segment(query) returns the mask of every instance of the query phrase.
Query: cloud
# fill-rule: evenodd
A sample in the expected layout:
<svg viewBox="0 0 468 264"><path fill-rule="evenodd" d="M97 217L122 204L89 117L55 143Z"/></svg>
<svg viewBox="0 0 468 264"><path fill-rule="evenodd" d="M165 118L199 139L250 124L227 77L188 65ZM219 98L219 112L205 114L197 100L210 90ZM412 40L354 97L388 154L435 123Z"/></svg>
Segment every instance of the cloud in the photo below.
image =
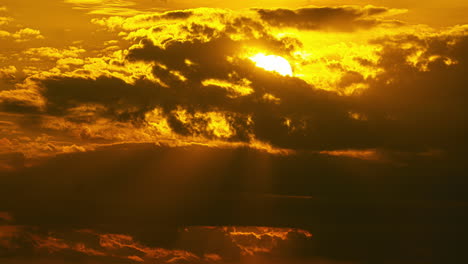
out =
<svg viewBox="0 0 468 264"><path fill-rule="evenodd" d="M23 28L13 33L7 32L9 31L0 30L0 38L3 38L12 39L16 42L26 42L28 41L40 39L44 39L44 36L42 36L40 31L35 29L27 28Z"/></svg>
<svg viewBox="0 0 468 264"><path fill-rule="evenodd" d="M7 222L11 222L13 221L13 217L7 212L0 212L0 219L3 219L1 220Z"/></svg>
<svg viewBox="0 0 468 264"><path fill-rule="evenodd" d="M117 262L130 263L148 263L156 261L160 263L244 263L245 248L248 244L252 248L257 247L261 248L266 246L268 250L248 253L249 257L262 254L268 256L272 247L282 241L286 241L295 236L302 237L307 231L289 228L247 227L193 226L177 229L172 233L164 235L167 240L175 240L174 244L168 243L163 247L154 247L143 244L130 235L113 233L100 233L92 229L64 230L51 231L44 233L40 229L29 227L12 226L0 226L1 233L0 238L0 250L8 254L7 260L13 260L21 254L37 260L58 259L74 259L80 263L92 263L96 261L100 263L113 263ZM206 243L195 243L203 239ZM237 244L242 243L242 250Z"/></svg>
<svg viewBox="0 0 468 264"><path fill-rule="evenodd" d="M303 8L295 10L285 9L256 9L261 19L273 26L278 27L291 27L306 30L325 30L351 32L360 29L367 29L386 24L396 26L401 22L380 19L380 17L394 13L396 11L383 7L376 7L372 6L358 7L349 6L347 7L317 7Z"/></svg>
<svg viewBox="0 0 468 264"><path fill-rule="evenodd" d="M10 66L0 68L0 80L10 80L15 79L15 75L17 71L17 68L14 66L10 65Z"/></svg>
<svg viewBox="0 0 468 264"><path fill-rule="evenodd" d="M134 7L138 4L136 1L116 0L65 0L64 3L72 4L74 9L84 10L88 10L87 14L92 15L106 15L127 16L131 16L146 12L140 11ZM148 8L140 8L143 9L150 9Z"/></svg>
<svg viewBox="0 0 468 264"><path fill-rule="evenodd" d="M11 36L11 33L7 32L9 31L0 30L0 37L2 38L6 38Z"/></svg>
<svg viewBox="0 0 468 264"><path fill-rule="evenodd" d="M13 112L37 112L41 110L45 105L43 97L38 92L31 89L17 89L13 90L6 90L0 91L0 108L2 111Z"/></svg>
<svg viewBox="0 0 468 264"><path fill-rule="evenodd" d="M44 38L39 30L28 28L23 28L12 34L12 36L15 40L17 42L23 42L32 40L37 39L44 39Z"/></svg>
<svg viewBox="0 0 468 264"><path fill-rule="evenodd" d="M28 49L23 52L24 54L35 58L42 57L54 59L72 58L76 58L81 56L82 53L87 52L84 49L72 46L69 47L65 49L59 49L51 47L47 47L31 48Z"/></svg>
<svg viewBox="0 0 468 264"><path fill-rule="evenodd" d="M90 21L98 25L105 26L112 30L122 29L125 30L134 30L147 27L151 27L160 24L162 24L168 21L181 20L186 20L194 16L195 12L199 14L200 10L197 9L193 10L189 10L171 11L159 13L143 14L137 15L130 17L114 16L107 18L95 18Z"/></svg>
<svg viewBox="0 0 468 264"><path fill-rule="evenodd" d="M411 156L406 158L407 165L306 153L286 156L274 155L245 148L230 149L199 146L172 147L149 144L126 144L99 148L94 151L64 154L31 167L5 173L0 178L2 189L0 210L9 212L18 226L26 227L27 234L33 234L34 244L44 256L61 258L78 254L85 259L110 260L135 259L169 261L205 261L205 256L215 254L228 263L250 257L264 258L272 261L287 260L307 261L319 257L335 260L352 261L371 260L375 257L404 263L413 259L431 261L434 256L442 258L456 253L458 249L449 245L459 235L466 234L465 216L459 214L467 207L462 176L456 172L464 168L461 157ZM28 246L8 247L11 256L27 254ZM15 237L31 238L15 231ZM419 247L419 251L407 251L408 247ZM14 195L20 191L24 194L20 196Z"/></svg>
<svg viewBox="0 0 468 264"><path fill-rule="evenodd" d="M48 116L37 119L44 124L36 128L63 133L78 140L106 140L106 142L165 142L169 140L204 143L249 145L254 147L259 141L278 149L317 151L334 155L352 155L376 160L387 159L378 155L362 154L368 150L387 150L419 153L435 149L451 151L457 148L455 143L439 143L445 137L441 128L464 123L462 106L448 111L443 105L455 103L457 98L448 96L445 104L435 95L430 106L440 117L424 125L417 113L423 110L412 107L422 105L420 98L431 90L424 88L428 78L439 78L431 83L435 94L443 84L443 75L452 74L455 82L450 89L457 89L464 77L460 73L466 59L458 49L464 50L464 28L438 33L405 34L383 37L366 44L365 48L376 52L371 61L356 54L351 58L338 59L323 66L343 72L337 78L335 90L324 90L302 79L300 75L281 76L256 67L246 54L267 50L294 61L296 55L303 47L301 42L284 36L276 36L265 26L252 18L236 15L223 21L223 28L201 19L200 10L188 12L156 14L158 17L190 14L189 19L197 19L187 23L180 21L174 24L178 31L171 33L166 27L158 30L152 17L134 18L139 21L146 21L133 41L141 41L126 50L116 51L112 55L94 58L77 58L82 52L77 48L67 49L68 53L59 59L53 71L39 73L27 80L37 83L38 87L29 89L4 91L4 108L19 111L42 111ZM27 51L32 56L56 56L57 50L44 47ZM374 69L372 75L361 71L357 65L353 70L347 68L348 62ZM383 9L367 7L367 15L388 12ZM227 14L217 10L211 10L219 19ZM394 109L392 104L405 103L407 107ZM420 127L426 127L426 137L420 137ZM353 88L360 92L342 93L343 89ZM400 52L396 50L395 45L409 46ZM410 86L402 91L402 85L394 85L400 81ZM443 61L443 68L431 66ZM411 91L418 91L420 97L413 96ZM322 61L306 61L306 65ZM450 47L442 50L438 45ZM42 100L32 99L33 94Z"/></svg>
<svg viewBox="0 0 468 264"><path fill-rule="evenodd" d="M23 153L19 152L12 152L12 150L8 151L10 152L0 154L0 171L7 171L16 170L21 168L24 167L25 159ZM8 140L4 138L0 140L0 150L4 151L5 150L4 145L9 143L11 142L5 142ZM1 214L0 217L1 219ZM7 219L9 218L4 218Z"/></svg>
<svg viewBox="0 0 468 264"><path fill-rule="evenodd" d="M0 17L0 26L3 26L9 24L13 19L9 17Z"/></svg>
<svg viewBox="0 0 468 264"><path fill-rule="evenodd" d="M384 72L373 78L367 80L370 85L369 89L365 90L361 98L361 106L366 107L371 105L370 113L380 113L388 116L393 128L401 127L401 130L393 130L395 138L391 145L396 146L400 144L411 145L430 145L441 149L461 150L466 143L460 138L457 142L447 139L452 138L458 138L458 133L466 130L465 123L466 112L462 106L462 100L468 96L462 87L467 80L463 73L468 59L464 52L468 48L466 30L462 28L453 32L428 37L413 35L404 35L379 41L383 48L381 52L381 58L377 66L383 68ZM407 142L401 138L408 138Z"/></svg>

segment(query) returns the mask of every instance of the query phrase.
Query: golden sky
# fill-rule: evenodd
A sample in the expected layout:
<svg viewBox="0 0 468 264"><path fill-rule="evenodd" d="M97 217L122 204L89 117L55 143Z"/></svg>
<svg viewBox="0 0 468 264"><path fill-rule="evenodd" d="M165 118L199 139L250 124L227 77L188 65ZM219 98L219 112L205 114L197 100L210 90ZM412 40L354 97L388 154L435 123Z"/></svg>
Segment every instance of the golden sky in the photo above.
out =
<svg viewBox="0 0 468 264"><path fill-rule="evenodd" d="M255 1L189 0L4 0L0 2L0 187L0 200L9 201L0 205L0 264L5 253L6 264L43 263L309 263L407 263L431 263L456 257L457 246L444 246L439 242L453 239L444 228L453 225L451 216L466 208L468 200L463 193L467 142L468 2L461 0L340 0L261 0ZM368 241L378 239L393 232L388 241L369 246ZM414 210L413 221L402 221L406 208ZM437 218L442 211L448 214L444 221ZM417 228L424 222L416 235L407 230ZM429 233L427 241L420 238L421 233ZM431 210L436 200L442 207ZM349 219L357 211L357 220ZM395 250L392 258L387 248ZM390 247L403 242L401 248Z"/></svg>
<svg viewBox="0 0 468 264"><path fill-rule="evenodd" d="M7 1L1 9L1 40L2 100L7 108L28 108L35 111L3 111L5 122L12 122L14 127L29 115L40 115L36 127L18 127L18 136L5 132L6 147L17 149L28 157L49 154L20 141L45 137L60 144L52 152L64 152L75 149L93 149L97 143L152 142L170 142L177 145L195 142L214 145L246 145L271 151L289 151L300 147L287 140L288 136L313 139L313 120L305 109L287 110L289 104L296 104L294 97L306 92L313 97L321 97L313 90L330 92L331 104L339 104L342 121L368 123L369 114L359 106L343 106L338 100L349 100L348 104L358 104L355 100L375 100L372 87L388 73L383 56L385 50L397 45L403 48L406 63L424 73L433 61L443 61L448 67L459 63L449 53L432 50L422 41L451 37L461 38L466 30L458 13L465 7L461 2L445 1L443 13L432 1L419 6L413 1L387 3L383 0L376 3L328 1L258 1L249 3L210 1L122 1L75 0L62 1L49 0L44 2ZM242 73L253 64L257 66L255 71L265 67L275 73L275 67L286 69L285 78L272 74L269 80L278 79L286 85L294 85L294 90L279 87L265 89L263 81ZM67 82L94 82L105 85L109 91L90 91L88 96L76 91L80 98L74 101L74 94L61 87ZM136 97L127 102L125 95L117 109L99 93L112 93L106 81L123 86L122 91ZM314 151L354 148L353 143L335 147L333 142L308 142ZM225 94L229 104L216 97L213 102L197 102L210 89ZM268 104L277 108L276 120L255 120ZM263 128L256 125L260 122L274 122L279 137L259 134ZM146 88L136 88L138 92L131 92L132 86L140 87L137 83L146 82L157 86L147 99ZM186 94L183 90L166 93L172 86L189 87L200 86L193 94ZM171 107L164 103L164 96L174 97ZM420 38L420 42L405 40L405 35ZM188 53L185 58L170 58L178 53ZM278 61L268 61L275 57L285 63L277 67ZM150 57L151 52L160 53L160 58ZM86 118L88 122L82 123L75 118ZM366 148L373 149L380 146L369 144ZM440 18L440 14L449 15L450 19ZM421 16L431 17L428 24ZM162 97L151 100L158 92ZM302 149L311 148L298 142ZM214 72L216 65L224 69ZM199 110L192 103L201 105Z"/></svg>

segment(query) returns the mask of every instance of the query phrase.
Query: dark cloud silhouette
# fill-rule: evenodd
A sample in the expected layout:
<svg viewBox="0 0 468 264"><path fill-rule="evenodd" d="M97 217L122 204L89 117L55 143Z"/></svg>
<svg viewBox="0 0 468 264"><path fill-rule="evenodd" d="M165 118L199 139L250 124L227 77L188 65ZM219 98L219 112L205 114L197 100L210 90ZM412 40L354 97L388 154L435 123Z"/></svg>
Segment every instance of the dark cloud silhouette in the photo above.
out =
<svg viewBox="0 0 468 264"><path fill-rule="evenodd" d="M278 257L306 259L314 257L351 261L406 261L417 260L438 263L439 259L462 259L459 246L468 232L464 224L468 220L464 214L468 200L465 192L466 182L462 173L466 168L461 158L447 157L442 158L422 156L417 159L401 159L408 164L402 167L400 163L385 163L315 154L303 154L284 156L273 155L248 149L225 149L196 146L176 148L155 146L151 144L128 144L102 148L93 152L66 154L58 156L41 165L1 175L3 189L1 210L10 212L19 226L34 226L42 230L70 230L91 229L102 234L127 234L146 247L188 250L200 256L214 252L226 259L235 260L239 251L220 230L202 231L195 229L181 236L177 235L180 229L189 226L268 226L306 229L314 235L311 239L301 234L290 234L288 239L272 247L272 253ZM240 246L252 245L248 233L236 238ZM269 248L268 237L261 238L254 246ZM77 237L61 237L68 245L75 245ZM205 243L198 242L200 236L211 238ZM97 250L96 246L87 242L88 246Z"/></svg>
<svg viewBox="0 0 468 264"><path fill-rule="evenodd" d="M157 85L144 80L138 81L134 86L126 83L120 79L109 77L100 77L95 80L82 78L53 78L42 81L46 88L44 95L47 99L47 110L49 113L61 115L66 113L66 110L75 107L88 103L94 103L102 105L107 108L108 114L125 120L136 119L140 117L146 112L152 110L157 103L158 93L158 89Z"/></svg>
<svg viewBox="0 0 468 264"><path fill-rule="evenodd" d="M0 153L0 170L13 170L24 167L25 158L23 153Z"/></svg>
<svg viewBox="0 0 468 264"><path fill-rule="evenodd" d="M368 113L385 115L394 120L392 125L385 128L393 132L394 139L387 142L389 146L409 145L418 146L429 146L436 148L462 152L468 144L462 135L467 131L467 113L464 102L468 95L465 88L468 79L464 73L468 62L466 54L468 39L465 35L459 36L438 36L425 38L410 35L397 37L385 40L380 40L383 47L381 58L377 66L386 70L374 79L367 80L371 87L358 99L361 107L368 107ZM408 62L408 58L413 54L422 50L422 54L418 63L414 65ZM414 45L412 49L401 49L402 45L410 43ZM457 43L454 45L448 44L452 41Z"/></svg>
<svg viewBox="0 0 468 264"><path fill-rule="evenodd" d="M171 12L167 12L162 15L161 16L162 19L186 19L192 16L193 14L193 12L189 11L169 11Z"/></svg>
<svg viewBox="0 0 468 264"><path fill-rule="evenodd" d="M376 66L384 69L382 73L366 79L358 72L347 72L338 84L344 87L357 83L367 84L369 88L360 94L341 96L336 93L317 89L298 78L281 76L258 68L248 59L227 59L236 56L241 48L253 41L268 47L278 47L285 55L289 52L288 44L278 39L260 39L248 41L235 41L226 36L216 37L207 42L195 41L168 41L164 47L157 46L146 40L141 46L130 51L127 60L154 63L153 75L161 80L167 87L144 79L129 84L115 77L101 77L93 79L55 77L42 81L45 88L42 95L47 99L47 112L56 115L66 115L68 109L89 103L102 104L106 110L101 113L116 120L143 125L145 114L157 107L162 108L169 125L174 132L186 136L194 132L193 126L208 126L205 121L192 118L190 123L181 123L175 111L180 108L186 110L189 115L214 111L225 113L234 132L228 140L249 142L249 135L280 148L319 150L360 149L376 148L419 152L434 149L463 151L467 144L462 137L466 131L467 115L464 102L467 96L463 88L467 81L464 72L466 65L466 36L440 36L416 40L411 36L382 40L375 43L382 46L381 58ZM229 91L215 85L203 86L203 80L218 79L234 83L244 79L249 80L252 93L235 97L230 96ZM426 45L420 65L412 65L407 60L416 50L401 50L399 46L413 42ZM280 101L276 103L263 100L266 94L272 95ZM179 72L185 80L173 75L174 70ZM202 136L210 138L210 133L203 131ZM362 118L352 117L355 112Z"/></svg>
<svg viewBox="0 0 468 264"><path fill-rule="evenodd" d="M390 11L387 7L369 7L318 7L304 8L295 10L287 9L256 9L257 13L260 15L261 19L273 26L278 27L291 27L306 30L319 30L342 31L348 32L363 29L367 29L385 24L393 25L395 26L401 24L400 22L381 19L375 16L387 14Z"/></svg>

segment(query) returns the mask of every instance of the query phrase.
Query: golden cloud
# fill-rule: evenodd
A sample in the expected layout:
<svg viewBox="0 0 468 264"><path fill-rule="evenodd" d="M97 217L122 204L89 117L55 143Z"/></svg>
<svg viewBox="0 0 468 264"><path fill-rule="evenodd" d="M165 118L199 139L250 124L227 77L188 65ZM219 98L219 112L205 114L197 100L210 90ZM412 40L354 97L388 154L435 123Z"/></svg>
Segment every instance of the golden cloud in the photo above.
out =
<svg viewBox="0 0 468 264"><path fill-rule="evenodd" d="M311 7L299 9L258 9L237 11L205 8L141 14L129 17L115 16L91 19L93 23L103 27L117 38L104 42L105 49L95 51L73 46L60 49L51 47L30 48L22 52L33 62L49 57L54 64L48 64L51 68L45 70L43 64L27 67L8 66L2 69L4 77L13 76L13 71L25 73L28 77L16 89L1 91L3 108L9 111L32 109L45 112L37 128L62 132L76 140L103 140L107 143L181 141L190 143L262 146L279 150L318 150L328 154L347 149L362 151L381 148L368 128L375 122L392 122L403 117L390 111L376 118L375 110L358 102L369 101L379 82L389 85L399 76L391 76L391 70L386 62L390 45L401 45L404 51L404 64L424 72L432 72L434 63L443 62L446 67L454 68L460 65L462 59L453 54L434 51L432 46L410 38L444 41L454 49L466 35L464 26L441 31L409 25L390 27L385 18L401 11L386 8L369 6L347 6L343 7ZM292 65L294 75L282 77L270 74L255 66L248 58L261 52L280 55ZM353 132L323 140L323 134L334 135L334 126ZM100 5L101 1L72 2L82 7ZM16 35L38 35L38 31L24 29ZM293 28L286 21L303 21ZM130 3L116 2L111 5L125 6ZM359 30L350 35L351 26ZM318 32L327 27L327 33ZM337 123L333 126L327 119Z"/></svg>

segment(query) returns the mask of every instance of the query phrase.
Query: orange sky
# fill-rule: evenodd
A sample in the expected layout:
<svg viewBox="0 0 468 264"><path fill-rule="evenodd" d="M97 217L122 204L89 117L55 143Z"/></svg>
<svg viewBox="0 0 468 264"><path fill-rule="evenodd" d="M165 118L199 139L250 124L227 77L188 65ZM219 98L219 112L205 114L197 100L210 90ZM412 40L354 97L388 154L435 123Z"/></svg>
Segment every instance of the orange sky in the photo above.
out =
<svg viewBox="0 0 468 264"><path fill-rule="evenodd" d="M261 22L256 26L257 34L266 34L283 42L281 45L260 43L241 29L229 37L242 42L235 54L225 54L231 59L248 59L260 54L285 57L294 77L316 88L344 95L352 95L366 90L370 86L366 79L375 78L386 71L381 67L359 61L363 60L376 64L381 58L382 45L377 44L375 40L403 34L411 34L422 38L458 34L464 31L462 11L466 5L456 1L444 1L444 6L438 6L436 1L419 4L414 1L381 1L375 2L351 1L260 1L245 3L241 1L208 1L195 3L191 1L124 1L72 0L66 1L48 0L39 2L7 1L1 9L0 41L3 48L0 58L5 100L16 100L23 97L44 112L47 102L34 80L44 80L61 76L95 78L102 76L112 76L132 85L138 78L145 78L165 87L169 87L158 76L151 73L154 64L144 60L127 61L126 55L139 48L137 43L146 37L158 46L168 39L208 41L212 37L197 33L186 32L180 28L196 23L223 33L226 21L242 18ZM237 133L230 124L233 112L206 111L186 113L183 105L177 105L177 115L188 122L202 117L209 124L204 128L195 125L189 129L192 137L185 139L183 135L175 132L159 107L145 113L145 118L150 127L138 127L136 133L127 122L119 129L119 141L109 132L117 129L113 120L101 119L87 125L86 133L97 133L107 140L121 142L143 142L165 140L180 142L216 142L202 134L214 133L218 144L231 144ZM51 128L60 124L59 133L52 136L53 140L66 145L67 149L74 145L80 149L94 146L73 139L80 133L77 124L46 113L42 127ZM230 98L250 96L255 89L250 79L238 74L234 78L233 71L228 79L220 78L206 78L202 84L212 83L234 94L244 89L241 95L230 94ZM423 71L429 61L439 56L448 64L457 64L456 60L444 55L424 54L425 47L417 45L406 60ZM252 147L284 149L288 144L277 146L270 140L257 139L254 133L246 133ZM304 120L281 116L285 124L297 132L304 128ZM101 107L104 112L107 107L89 103L84 105L76 105L73 111L86 108L89 114ZM264 92L262 100L281 105L281 98L270 92ZM184 9L188 16L171 21L170 14L164 19L164 12L176 12ZM368 119L367 115L351 109L346 114L355 119ZM166 69L173 75L185 82L187 78L180 69ZM38 137L40 129L31 129L22 132L28 137ZM3 112L5 121L19 122L12 113ZM290 9L289 13L272 12L276 8ZM157 137L147 129L156 130ZM156 28L162 32L156 34L152 33ZM35 151L27 147L30 156ZM267 12L258 8L271 8ZM243 114L244 121L250 116ZM158 23L156 14L161 14Z"/></svg>
<svg viewBox="0 0 468 264"><path fill-rule="evenodd" d="M462 212L467 210L466 174L468 75L468 1L458 0L435 1L405 0L261 0L255 1L189 0L2 0L0 6L0 263L12 264L209 263L331 263L455 263L464 263L457 236L468 237Z"/></svg>

